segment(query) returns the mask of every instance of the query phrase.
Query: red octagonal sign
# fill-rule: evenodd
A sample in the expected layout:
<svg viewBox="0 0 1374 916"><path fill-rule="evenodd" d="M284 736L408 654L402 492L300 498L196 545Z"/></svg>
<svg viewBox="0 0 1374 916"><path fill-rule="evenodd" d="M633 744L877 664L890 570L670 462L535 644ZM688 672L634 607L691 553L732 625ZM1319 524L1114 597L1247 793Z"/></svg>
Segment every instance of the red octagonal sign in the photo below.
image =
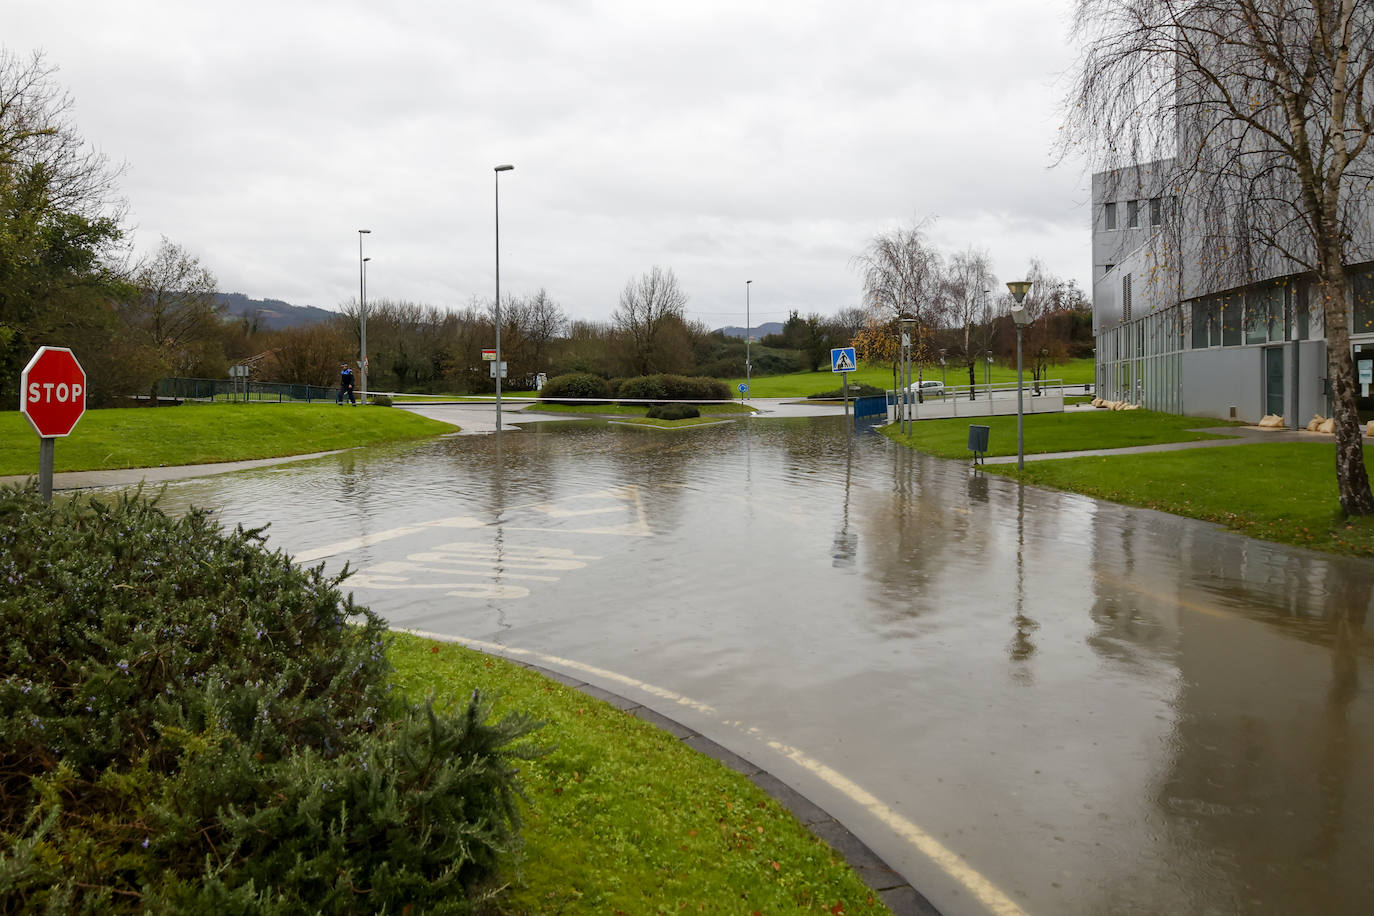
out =
<svg viewBox="0 0 1374 916"><path fill-rule="evenodd" d="M86 375L70 350L65 348L41 347L26 366L21 376L20 408L41 437L47 438L68 436L84 412L86 397Z"/></svg>

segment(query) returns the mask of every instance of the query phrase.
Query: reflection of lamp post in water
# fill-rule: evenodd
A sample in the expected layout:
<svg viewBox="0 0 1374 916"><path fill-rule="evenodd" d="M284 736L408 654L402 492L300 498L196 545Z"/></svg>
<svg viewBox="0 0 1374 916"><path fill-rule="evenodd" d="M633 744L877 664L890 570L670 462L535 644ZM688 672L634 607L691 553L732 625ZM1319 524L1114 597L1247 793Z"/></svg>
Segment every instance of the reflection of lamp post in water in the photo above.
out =
<svg viewBox="0 0 1374 916"><path fill-rule="evenodd" d="M858 535L849 531L849 507L852 465L853 437L847 437L845 492L841 527L835 538L832 553L832 566L838 568L853 566L857 551Z"/></svg>
<svg viewBox="0 0 1374 916"><path fill-rule="evenodd" d="M1024 438L1022 348L1022 335L1024 328L1032 322L1023 301L1031 286L1031 281L1011 281L1006 284L1016 303L1016 307L1012 309L1011 316L1016 327L1017 341L1017 368L1018 390L1017 398L1018 470L1024 470Z"/></svg>
<svg viewBox="0 0 1374 916"><path fill-rule="evenodd" d="M1018 481L1017 502L1016 604L1015 630L1009 650L1009 656L1015 662L1026 662L1035 651L1036 647L1029 635L1038 628L1038 623L1024 614L1025 583L1024 579L1024 485ZM1028 682L1031 676L1029 669L1023 668L1016 672L1017 678Z"/></svg>

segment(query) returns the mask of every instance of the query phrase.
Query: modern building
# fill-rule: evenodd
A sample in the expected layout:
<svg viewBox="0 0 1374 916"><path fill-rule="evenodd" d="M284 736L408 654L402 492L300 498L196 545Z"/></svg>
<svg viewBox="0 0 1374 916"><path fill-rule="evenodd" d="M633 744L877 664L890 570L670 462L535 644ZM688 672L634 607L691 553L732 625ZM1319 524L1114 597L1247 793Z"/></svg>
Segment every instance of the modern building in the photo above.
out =
<svg viewBox="0 0 1374 916"><path fill-rule="evenodd" d="M1100 396L1162 411L1256 422L1266 415L1280 414L1288 427L1303 428L1315 413L1330 417L1326 344L1320 305L1312 301L1315 287L1304 270L1278 256L1258 256L1241 283L1207 267L1221 260L1205 249L1197 224L1202 208L1175 196L1174 160L1166 159L1095 174L1092 183L1093 304L1097 383ZM1350 324L1360 418L1374 419L1374 254L1353 269Z"/></svg>

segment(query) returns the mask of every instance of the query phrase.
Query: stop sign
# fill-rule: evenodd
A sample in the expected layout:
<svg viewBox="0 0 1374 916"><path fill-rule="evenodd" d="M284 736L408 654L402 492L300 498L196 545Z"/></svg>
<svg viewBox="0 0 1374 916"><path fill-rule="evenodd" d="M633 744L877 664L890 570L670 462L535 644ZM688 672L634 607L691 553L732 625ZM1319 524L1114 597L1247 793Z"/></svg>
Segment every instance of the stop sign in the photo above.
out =
<svg viewBox="0 0 1374 916"><path fill-rule="evenodd" d="M21 375L20 408L41 437L47 438L68 436L84 412L86 396L86 375L70 350L65 348L41 347L29 362Z"/></svg>

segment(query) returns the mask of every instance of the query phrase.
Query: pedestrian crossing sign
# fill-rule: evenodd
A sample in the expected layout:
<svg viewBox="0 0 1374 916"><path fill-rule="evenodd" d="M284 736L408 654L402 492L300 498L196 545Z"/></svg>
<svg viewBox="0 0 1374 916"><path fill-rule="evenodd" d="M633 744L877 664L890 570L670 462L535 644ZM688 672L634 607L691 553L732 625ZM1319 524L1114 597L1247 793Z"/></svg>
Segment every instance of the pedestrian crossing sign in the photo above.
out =
<svg viewBox="0 0 1374 916"><path fill-rule="evenodd" d="M831 350L832 366L832 372L844 373L856 371L856 361L855 350L852 346L848 348L836 348Z"/></svg>

